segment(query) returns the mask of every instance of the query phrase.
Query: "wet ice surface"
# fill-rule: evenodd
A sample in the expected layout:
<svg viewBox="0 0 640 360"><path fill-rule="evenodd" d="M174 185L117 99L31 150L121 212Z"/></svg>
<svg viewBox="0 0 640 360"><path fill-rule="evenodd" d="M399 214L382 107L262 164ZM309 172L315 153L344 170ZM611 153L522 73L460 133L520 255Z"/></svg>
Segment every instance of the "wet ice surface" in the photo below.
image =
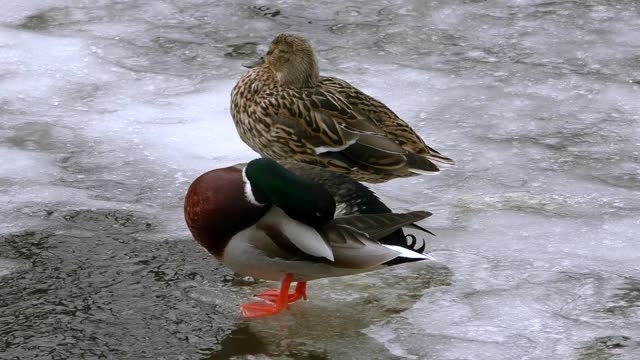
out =
<svg viewBox="0 0 640 360"><path fill-rule="evenodd" d="M14 2L5 7L0 24L0 217L0 354L4 358L70 358L108 356L116 358L222 358L260 354L271 357L460 359L639 358L640 352L640 270L638 263L640 222L640 84L640 6L634 1L432 1L255 3L242 1L221 5L202 1L92 2L60 1ZM439 260L448 267L408 266L381 273L310 283L311 302L296 305L283 316L251 322L238 320L237 305L269 284L240 284L190 239L181 216L182 197L190 181L205 170L248 160L255 155L237 139L228 111L229 91L244 69L239 65L262 51L273 36L283 30L304 33L315 44L323 73L340 76L383 100L410 123L437 149L457 160L457 165L436 176L399 180L375 187L393 208L431 210L435 215L424 223L439 235L429 241Z"/></svg>

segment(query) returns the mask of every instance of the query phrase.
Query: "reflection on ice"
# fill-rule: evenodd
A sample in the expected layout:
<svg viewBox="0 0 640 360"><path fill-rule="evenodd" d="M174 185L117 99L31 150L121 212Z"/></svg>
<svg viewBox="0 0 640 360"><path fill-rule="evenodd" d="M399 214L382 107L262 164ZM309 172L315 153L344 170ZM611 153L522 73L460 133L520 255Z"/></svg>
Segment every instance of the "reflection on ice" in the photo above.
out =
<svg viewBox="0 0 640 360"><path fill-rule="evenodd" d="M251 352L269 355L280 354L294 358L314 356L322 354L321 358L339 358L352 357L352 354L368 354L374 358L387 358L392 355L362 332L372 323L386 320L411 308L429 289L450 284L451 274L447 268L440 265L427 262L417 262L393 267L368 274L312 281L308 285L309 302L302 301L290 305L290 309L279 316L244 322L247 327L240 328L244 334L249 334L259 340L260 348ZM234 350L235 342L230 340L220 344L220 349L215 352L213 358L221 358L221 354L234 355L243 354L241 349ZM264 290L266 284L261 286L239 287L239 295L250 296ZM257 344L248 344L249 348ZM230 333L231 337L238 334ZM240 313L236 306L236 313Z"/></svg>

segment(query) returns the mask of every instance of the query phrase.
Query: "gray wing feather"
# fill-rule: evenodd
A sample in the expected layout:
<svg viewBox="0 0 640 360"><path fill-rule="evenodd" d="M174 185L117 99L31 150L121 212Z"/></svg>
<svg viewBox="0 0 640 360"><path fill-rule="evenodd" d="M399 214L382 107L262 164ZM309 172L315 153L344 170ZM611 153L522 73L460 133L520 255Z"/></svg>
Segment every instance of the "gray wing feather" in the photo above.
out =
<svg viewBox="0 0 640 360"><path fill-rule="evenodd" d="M385 236L402 227L430 216L431 212L415 211L409 213L399 214L388 213L380 214L352 215L335 219L320 230L322 237L327 241L333 252L335 266L360 269L371 268L382 264L399 256L399 253L382 245L376 240Z"/></svg>
<svg viewBox="0 0 640 360"><path fill-rule="evenodd" d="M333 220L332 224L352 229L359 232L366 234L368 239L377 240L404 226L411 225L416 222L433 215L429 212L423 211L411 211L413 212L399 214L399 213L365 214L367 215L353 215L340 217Z"/></svg>

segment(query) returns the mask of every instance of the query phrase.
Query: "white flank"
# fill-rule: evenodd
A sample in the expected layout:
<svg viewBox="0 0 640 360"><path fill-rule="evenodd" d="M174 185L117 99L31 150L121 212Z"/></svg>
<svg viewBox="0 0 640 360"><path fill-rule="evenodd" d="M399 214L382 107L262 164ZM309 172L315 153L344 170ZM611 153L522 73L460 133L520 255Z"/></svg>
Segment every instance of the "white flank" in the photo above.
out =
<svg viewBox="0 0 640 360"><path fill-rule="evenodd" d="M385 247L395 251L399 253L401 257L409 258L422 259L436 260L434 257L428 254L424 254L413 251L399 246L383 244L381 244Z"/></svg>
<svg viewBox="0 0 640 360"><path fill-rule="evenodd" d="M265 205L260 203L255 199L250 182L246 176L246 168L242 170L242 176L244 184L244 190L246 199L251 203L255 205L261 206Z"/></svg>
<svg viewBox="0 0 640 360"><path fill-rule="evenodd" d="M314 149L317 155L318 154L319 154L327 152L336 152L344 150L355 143L358 139L354 139L339 147L328 147L324 146L316 147Z"/></svg>

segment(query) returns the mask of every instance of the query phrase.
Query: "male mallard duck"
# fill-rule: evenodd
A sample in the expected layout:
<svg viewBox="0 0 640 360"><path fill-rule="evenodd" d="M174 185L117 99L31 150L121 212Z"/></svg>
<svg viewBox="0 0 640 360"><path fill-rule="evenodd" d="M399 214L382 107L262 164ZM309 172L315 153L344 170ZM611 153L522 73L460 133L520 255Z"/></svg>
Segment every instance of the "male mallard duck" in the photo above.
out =
<svg viewBox="0 0 640 360"><path fill-rule="evenodd" d="M395 178L438 172L439 168L433 163L454 164L452 160L426 145L416 132L384 104L338 78L321 76L312 47L304 37L282 33L274 39L263 63L254 67L241 77L231 92L231 113L238 132L243 141L259 154L278 160L294 160L331 169L348 174L357 180L373 183L383 182Z"/></svg>
<svg viewBox="0 0 640 360"><path fill-rule="evenodd" d="M268 301L253 302L241 305L242 316L251 318L272 315L285 309L288 304L306 296L306 282L314 279L348 275L375 270L383 266L431 258L424 254L425 242L418 242L413 234L405 236L402 227L430 232L413 223L432 215L424 210L405 213L393 213L371 190L346 175L310 165L294 162L278 163L272 159L263 158L250 161L245 167L235 166L213 170L201 175L191 185L185 198L185 219L193 237L221 262L238 273L266 280L281 281L281 287L255 295ZM294 293L288 293L292 280L297 282Z"/></svg>

